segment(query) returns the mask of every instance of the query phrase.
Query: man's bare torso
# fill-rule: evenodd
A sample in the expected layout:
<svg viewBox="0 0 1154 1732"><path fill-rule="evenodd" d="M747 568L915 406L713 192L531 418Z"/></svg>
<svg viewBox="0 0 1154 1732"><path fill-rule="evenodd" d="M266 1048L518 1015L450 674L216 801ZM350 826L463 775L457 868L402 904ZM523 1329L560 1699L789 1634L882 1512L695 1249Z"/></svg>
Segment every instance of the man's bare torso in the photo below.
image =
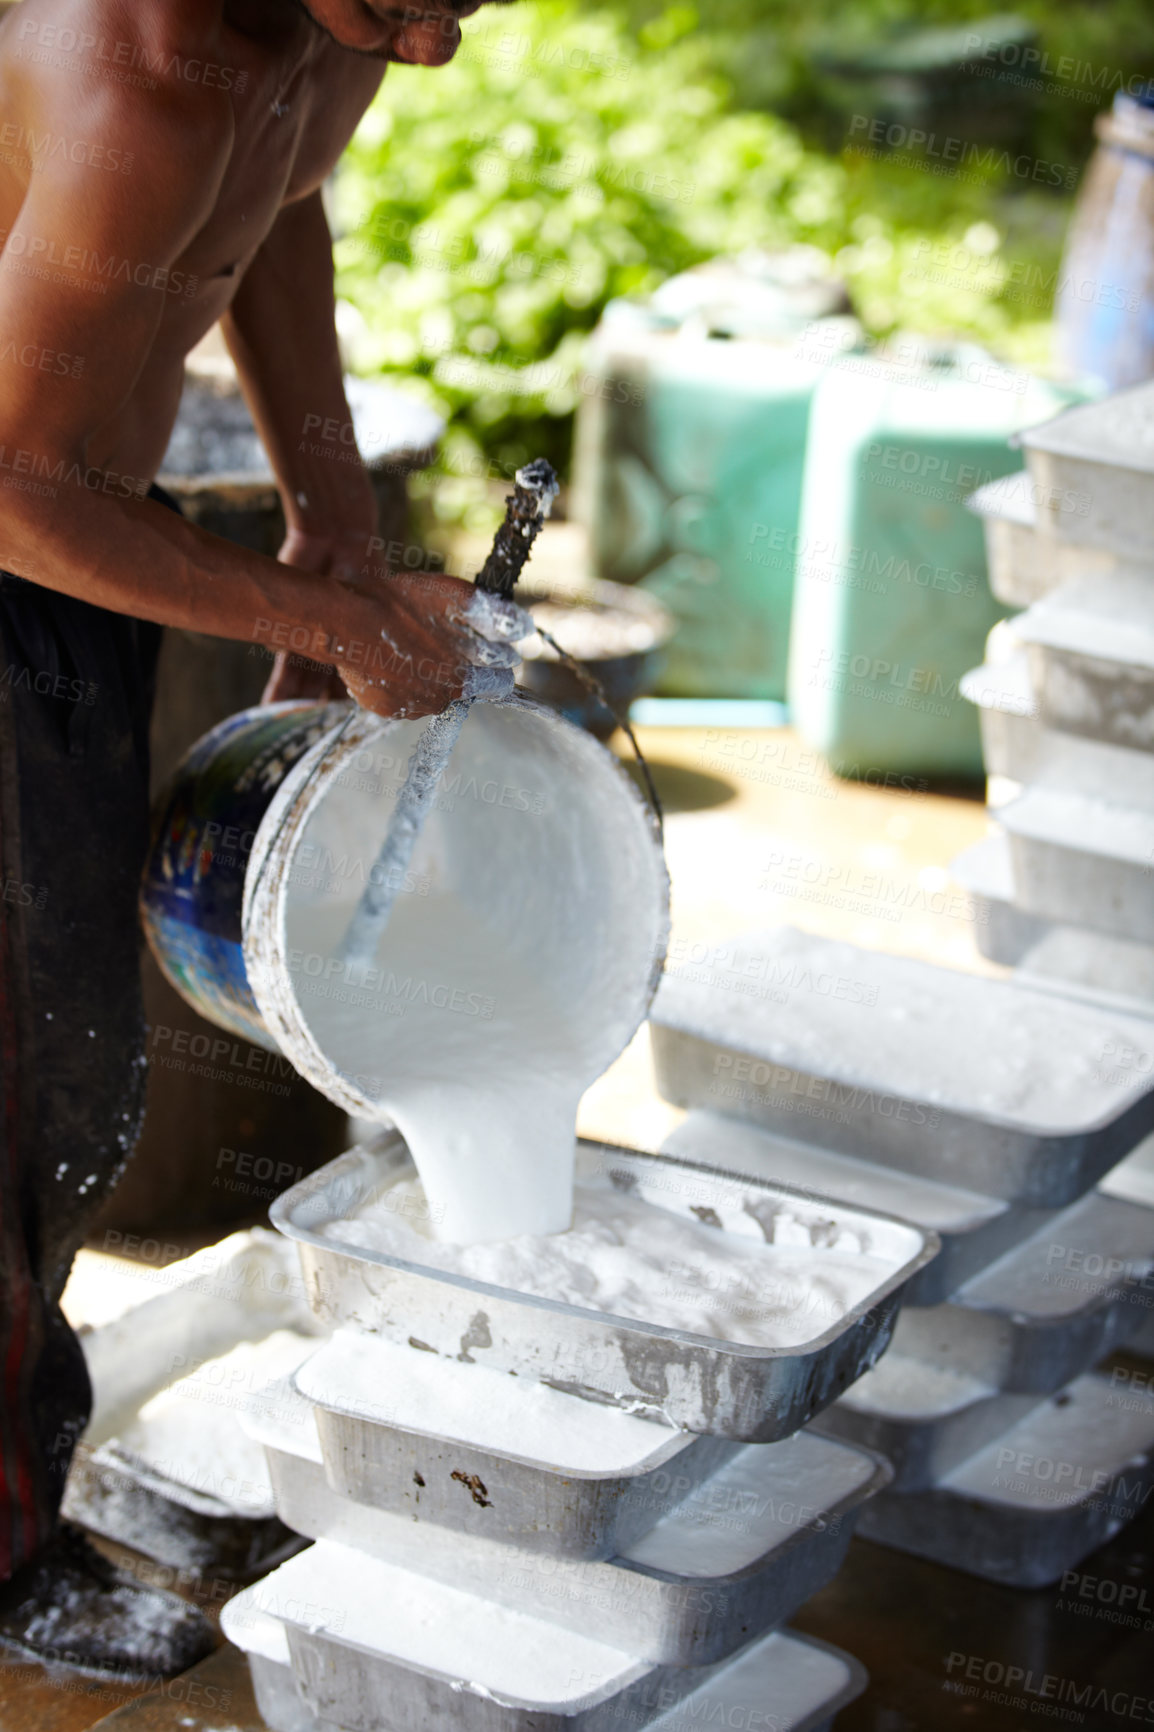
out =
<svg viewBox="0 0 1154 1732"><path fill-rule="evenodd" d="M153 476L166 448L180 398L185 356L230 306L246 270L282 208L318 188L337 160L382 79L382 62L340 49L289 1L171 0L128 7L105 0L24 0L0 24L0 242L8 242L3 267L43 281L76 281L98 296L103 278L118 271L153 285L164 306L150 351L126 402L116 405L88 442L91 463L124 475ZM170 165L156 160L138 118L173 99L207 122L190 134L189 149L202 148L206 134L221 139L222 151L204 170L218 182L209 214L175 260L148 257L148 246L126 247L114 231L105 236L106 249L75 246L66 224L55 233L22 232L21 215L34 175L52 175L62 156L84 165L95 197L105 196L101 176L122 176L130 188L166 181ZM67 351L55 350L57 366L68 365Z"/></svg>

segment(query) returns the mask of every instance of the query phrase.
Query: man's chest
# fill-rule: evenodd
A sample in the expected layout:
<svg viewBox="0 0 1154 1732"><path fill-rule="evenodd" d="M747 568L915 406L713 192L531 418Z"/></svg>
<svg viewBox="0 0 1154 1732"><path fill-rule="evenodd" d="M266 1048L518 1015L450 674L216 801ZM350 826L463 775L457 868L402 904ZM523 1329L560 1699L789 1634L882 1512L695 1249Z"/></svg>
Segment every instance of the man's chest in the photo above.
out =
<svg viewBox="0 0 1154 1732"><path fill-rule="evenodd" d="M274 67L257 67L233 102L235 120L232 146L210 219L190 245L184 264L205 279L235 276L258 249L283 206L314 192L331 172L379 86L383 69L378 64L334 51L313 68L284 77Z"/></svg>

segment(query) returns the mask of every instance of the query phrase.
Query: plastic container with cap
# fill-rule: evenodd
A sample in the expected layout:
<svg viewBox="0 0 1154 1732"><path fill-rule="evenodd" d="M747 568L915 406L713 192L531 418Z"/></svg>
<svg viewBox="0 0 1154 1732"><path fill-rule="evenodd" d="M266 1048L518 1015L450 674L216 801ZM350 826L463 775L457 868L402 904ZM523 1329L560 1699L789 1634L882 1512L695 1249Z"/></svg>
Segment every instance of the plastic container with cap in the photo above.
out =
<svg viewBox="0 0 1154 1732"><path fill-rule="evenodd" d="M1060 272L1056 309L1059 346L1065 362L1075 371L1115 391L1154 377L1154 88L1148 86L1137 94L1118 91L1111 109L1099 115L1094 126L1099 141L1080 190Z"/></svg>

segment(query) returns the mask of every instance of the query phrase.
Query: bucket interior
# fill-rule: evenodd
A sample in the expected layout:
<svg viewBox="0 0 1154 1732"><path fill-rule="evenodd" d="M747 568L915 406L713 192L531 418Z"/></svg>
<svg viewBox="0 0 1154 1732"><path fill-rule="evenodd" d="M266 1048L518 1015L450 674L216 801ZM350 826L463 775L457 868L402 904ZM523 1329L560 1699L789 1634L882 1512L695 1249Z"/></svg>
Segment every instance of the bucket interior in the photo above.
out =
<svg viewBox="0 0 1154 1732"><path fill-rule="evenodd" d="M255 945L246 921L246 950L254 989L288 1054L323 1091L353 1112L393 1119L407 1138L423 1180L433 1236L472 1238L561 1229L568 1224L574 1121L579 1095L620 1053L646 1013L667 937L667 878L651 819L624 770L596 741L537 704L474 704L458 740L371 961L341 962L336 953L377 857L423 721L395 722L360 715L286 826L268 861L271 895L268 943ZM460 1211L461 1161L478 1161L476 1134L482 1135L490 1209L478 1198ZM525 1124L534 1124L542 1152L538 1171L526 1174Z"/></svg>

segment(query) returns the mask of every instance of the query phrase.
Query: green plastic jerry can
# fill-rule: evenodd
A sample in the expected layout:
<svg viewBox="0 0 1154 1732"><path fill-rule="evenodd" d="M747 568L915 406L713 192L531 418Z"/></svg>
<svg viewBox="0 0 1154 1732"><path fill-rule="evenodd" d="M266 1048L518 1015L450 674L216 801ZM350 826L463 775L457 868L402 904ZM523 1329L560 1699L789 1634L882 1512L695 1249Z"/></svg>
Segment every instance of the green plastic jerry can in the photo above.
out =
<svg viewBox="0 0 1154 1732"><path fill-rule="evenodd" d="M593 569L598 577L644 586L675 617L678 630L664 655L657 690L670 696L784 699L793 588L793 570L810 402L831 350L820 343L797 346L798 331L807 327L797 308L742 307L725 336L708 307L695 319L659 293L650 304L611 303L588 348L578 423L575 490L578 514L589 529ZM830 295L810 307L820 322L840 327L836 302ZM687 281L688 275L663 286L669 292Z"/></svg>
<svg viewBox="0 0 1154 1732"><path fill-rule="evenodd" d="M798 540L788 691L791 719L805 740L842 774L876 771L969 777L983 774L977 712L958 689L963 674L982 661L987 633L1005 612L988 587L982 527L964 502L977 487L1022 465L1010 441L1016 431L1047 419L1074 400L1074 393L1000 365L979 349L953 345L938 351L936 365L901 368L871 356L833 362L814 392Z"/></svg>

